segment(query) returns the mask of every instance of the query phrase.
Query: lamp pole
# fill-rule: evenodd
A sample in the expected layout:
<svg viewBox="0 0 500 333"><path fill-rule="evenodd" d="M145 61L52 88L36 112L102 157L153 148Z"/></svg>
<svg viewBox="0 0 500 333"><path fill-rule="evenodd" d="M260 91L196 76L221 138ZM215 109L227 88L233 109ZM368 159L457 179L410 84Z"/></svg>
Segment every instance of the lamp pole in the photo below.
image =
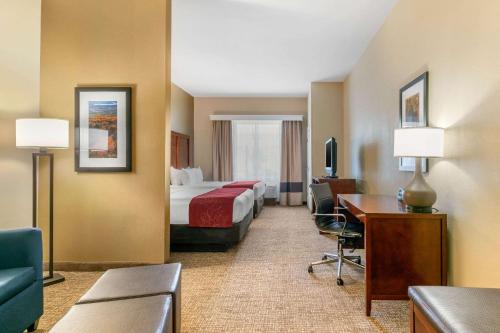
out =
<svg viewBox="0 0 500 333"><path fill-rule="evenodd" d="M33 227L37 227L37 208L38 200L37 196L38 190L38 161L43 157L49 157L49 264L49 275L44 278L44 286L47 286L61 282L65 280L64 276L54 272L53 261L53 236L54 232L53 225L53 195L54 165L54 154L48 152L47 148L41 148L39 152L33 152L32 156L33 166Z"/></svg>

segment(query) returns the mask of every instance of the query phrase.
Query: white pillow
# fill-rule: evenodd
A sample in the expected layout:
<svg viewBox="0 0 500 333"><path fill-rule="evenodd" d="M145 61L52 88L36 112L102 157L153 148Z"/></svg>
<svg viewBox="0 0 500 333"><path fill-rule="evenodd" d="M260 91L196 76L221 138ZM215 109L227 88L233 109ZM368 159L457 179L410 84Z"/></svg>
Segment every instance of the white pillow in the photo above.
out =
<svg viewBox="0 0 500 333"><path fill-rule="evenodd" d="M183 185L183 178L185 178L184 174L186 173L184 172L186 171L177 169L171 166L170 169L170 176L171 184L174 185Z"/></svg>
<svg viewBox="0 0 500 333"><path fill-rule="evenodd" d="M187 172L183 169L179 171L181 171L180 181L182 185L188 185L188 183L189 177ZM191 169L189 168L188 168L186 169Z"/></svg>
<svg viewBox="0 0 500 333"><path fill-rule="evenodd" d="M201 184L203 181L203 176L201 168L192 168L188 169L182 169L182 171L184 171L187 176L185 180L183 180L183 184L186 185L194 185Z"/></svg>

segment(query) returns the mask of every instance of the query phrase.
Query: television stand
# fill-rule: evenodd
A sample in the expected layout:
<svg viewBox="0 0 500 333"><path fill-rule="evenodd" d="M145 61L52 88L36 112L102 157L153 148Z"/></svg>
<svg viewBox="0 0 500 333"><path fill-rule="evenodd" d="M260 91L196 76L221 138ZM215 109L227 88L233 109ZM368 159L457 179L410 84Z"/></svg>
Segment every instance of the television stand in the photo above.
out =
<svg viewBox="0 0 500 333"><path fill-rule="evenodd" d="M334 179L338 179L338 176L336 175L332 176L324 176L321 178Z"/></svg>

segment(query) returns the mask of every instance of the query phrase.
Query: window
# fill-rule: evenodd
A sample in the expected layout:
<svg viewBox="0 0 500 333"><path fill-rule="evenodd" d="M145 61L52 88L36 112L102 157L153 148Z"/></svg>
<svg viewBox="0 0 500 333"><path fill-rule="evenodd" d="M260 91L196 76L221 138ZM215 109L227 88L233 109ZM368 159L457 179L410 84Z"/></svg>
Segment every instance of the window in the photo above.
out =
<svg viewBox="0 0 500 333"><path fill-rule="evenodd" d="M278 197L280 179L281 157L281 120L236 120L232 121L233 133L233 172L235 180L260 180L265 182L271 192L266 192L266 197Z"/></svg>

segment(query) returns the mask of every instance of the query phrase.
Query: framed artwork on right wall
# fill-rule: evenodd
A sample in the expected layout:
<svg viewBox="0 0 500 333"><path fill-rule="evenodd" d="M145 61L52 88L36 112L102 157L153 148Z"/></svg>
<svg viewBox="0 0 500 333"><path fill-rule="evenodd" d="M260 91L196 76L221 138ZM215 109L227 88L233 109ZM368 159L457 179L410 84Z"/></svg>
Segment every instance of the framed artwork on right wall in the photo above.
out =
<svg viewBox="0 0 500 333"><path fill-rule="evenodd" d="M428 79L429 73L425 72L400 89L400 124L401 128L418 127L424 127L428 126ZM399 171L415 171L415 159L409 157L399 158ZM428 159L424 158L422 161L422 171L427 173L428 167Z"/></svg>

